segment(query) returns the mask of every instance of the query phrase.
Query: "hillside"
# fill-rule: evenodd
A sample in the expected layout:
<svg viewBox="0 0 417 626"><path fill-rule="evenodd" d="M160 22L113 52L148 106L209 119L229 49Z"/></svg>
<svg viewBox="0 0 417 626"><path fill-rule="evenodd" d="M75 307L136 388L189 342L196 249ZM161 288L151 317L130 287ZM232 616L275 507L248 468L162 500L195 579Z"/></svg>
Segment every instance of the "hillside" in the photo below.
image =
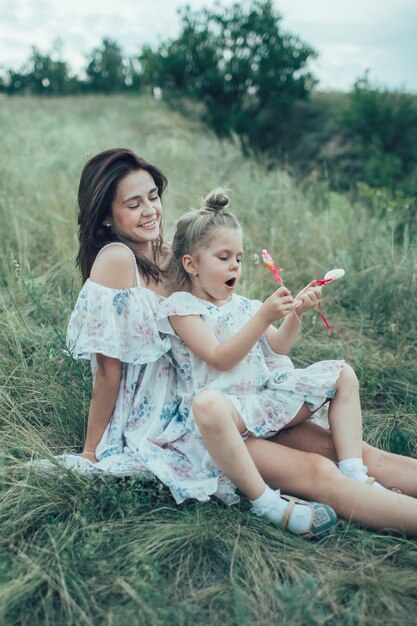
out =
<svg viewBox="0 0 417 626"><path fill-rule="evenodd" d="M0 99L0 132L3 140L0 158L0 298L2 314L0 328L1 471L0 622L9 625L206 625L385 625L414 623L417 604L415 591L416 541L379 534L340 521L334 536L313 546L249 514L247 500L229 509L216 502L176 506L164 487L135 480L88 480L72 474L41 476L24 465L27 460L81 448L86 421L91 383L88 366L72 362L63 352L65 327L81 283L74 262L76 250L76 196L79 174L88 156L106 147L128 146L161 168L170 180L164 203L168 239L176 218L215 186L232 189L232 208L244 222L246 237L242 293L262 299L276 287L270 273L253 258L267 247L285 271L285 282L294 292L332 267L344 267L347 277L327 290L322 308L333 327L330 337L316 313L305 318L302 337L292 355L299 366L324 358L344 358L354 366L361 380L366 439L384 448L417 457L417 313L416 246L407 229L400 229L398 213L376 192L363 188L354 204L313 177L304 190L288 174L264 162L242 157L238 144L219 140L194 119L189 119L150 98L129 96L91 97L53 99L22 98Z"/></svg>

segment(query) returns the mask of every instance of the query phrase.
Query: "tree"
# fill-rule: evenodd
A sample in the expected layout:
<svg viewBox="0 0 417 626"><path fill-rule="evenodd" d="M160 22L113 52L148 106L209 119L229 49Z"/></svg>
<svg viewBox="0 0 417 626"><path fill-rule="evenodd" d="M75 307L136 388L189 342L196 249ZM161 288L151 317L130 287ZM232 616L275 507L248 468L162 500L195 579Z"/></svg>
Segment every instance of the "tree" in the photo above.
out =
<svg viewBox="0 0 417 626"><path fill-rule="evenodd" d="M376 187L382 187L393 188L401 184L406 191L415 193L417 189L406 182L408 177L411 182L415 177L417 158L417 101L414 95L382 89L371 85L367 72L364 77L357 80L350 97L350 107L344 118L345 126L358 137L361 145L362 153L365 162L364 169L366 182Z"/></svg>
<svg viewBox="0 0 417 626"><path fill-rule="evenodd" d="M62 60L62 42L58 39L53 43L51 52L42 54L38 48L33 45L31 55L26 64L18 71L12 70L8 70L5 81L6 91L11 94L19 92L33 93L39 95L61 95L73 92L77 81L69 76L69 68L67 62Z"/></svg>
<svg viewBox="0 0 417 626"><path fill-rule="evenodd" d="M103 38L101 46L94 49L91 54L91 58L86 70L89 85L93 91L105 93L111 93L123 91L132 84L132 65L128 59L123 56L121 47L114 41L108 38Z"/></svg>
<svg viewBox="0 0 417 626"><path fill-rule="evenodd" d="M155 53L150 48L144 49L140 58L144 81L163 88L176 91L203 102L206 106L207 120L221 136L235 131L245 138L246 143L254 144L263 149L274 147L283 129L283 120L289 113L295 100L306 98L314 83L311 73L306 70L307 63L316 53L296 37L281 30L281 16L275 11L271 0L257 0L251 3L235 4L229 7L216 6L213 10L192 11L189 6L181 11L182 31L178 38L168 43L163 43Z"/></svg>

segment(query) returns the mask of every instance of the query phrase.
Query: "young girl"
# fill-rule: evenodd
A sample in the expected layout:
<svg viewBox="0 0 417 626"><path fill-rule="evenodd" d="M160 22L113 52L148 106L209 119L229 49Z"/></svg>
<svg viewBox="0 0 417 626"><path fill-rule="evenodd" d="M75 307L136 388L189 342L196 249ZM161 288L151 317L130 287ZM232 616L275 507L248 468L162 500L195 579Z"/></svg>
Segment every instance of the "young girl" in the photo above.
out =
<svg viewBox="0 0 417 626"><path fill-rule="evenodd" d="M204 489L204 478L218 467L251 499L254 513L261 514L299 534L306 532L315 521L315 510L304 502L292 501L289 508L287 499L268 487L243 451L243 438L275 438L279 431L299 424L320 410L326 409L338 457L341 480L335 479L336 489L330 488L328 477L317 477L316 493L321 501L333 506L345 517L351 517L376 528L400 528L412 533L417 532L417 503L406 497L388 491L367 475L362 459L362 439L361 416L357 381L352 369L342 361L323 361L303 370L295 370L286 354L298 336L300 317L319 302L321 291L312 282L294 298L283 286L263 303L253 302L234 293L240 276L243 254L241 229L235 217L224 210L229 200L219 191L209 195L202 210L188 214L179 220L173 243L174 262L177 272L177 283L188 290L173 294L159 306L159 327L171 336L171 349L179 377L178 393L181 398L178 417L169 424L160 442L183 454L193 469L195 483ZM390 516L389 507L399 496L407 510L404 517ZM293 479L294 491L311 498L311 482L300 477L299 486ZM289 460L288 471L294 473L294 461L301 453L287 450L285 456ZM271 325L274 321L286 317L278 331ZM367 499L375 506L370 515L366 510ZM324 513L330 522L333 513L327 508ZM347 489L346 498L340 497L340 487ZM285 467L278 474L285 476Z"/></svg>

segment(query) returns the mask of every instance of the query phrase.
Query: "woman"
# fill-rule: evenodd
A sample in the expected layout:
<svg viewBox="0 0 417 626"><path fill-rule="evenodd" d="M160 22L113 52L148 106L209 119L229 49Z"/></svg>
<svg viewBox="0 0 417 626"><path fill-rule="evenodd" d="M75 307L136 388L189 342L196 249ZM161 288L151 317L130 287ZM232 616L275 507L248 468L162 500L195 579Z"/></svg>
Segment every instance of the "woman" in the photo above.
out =
<svg viewBox="0 0 417 626"><path fill-rule="evenodd" d="M105 471L120 476L139 472L151 477L154 448L151 439L162 432L175 406L175 379L166 355L170 342L161 340L155 328L154 319L159 300L168 293L163 272L169 257L169 249L163 244L160 229L162 214L161 198L167 182L163 174L156 168L128 150L117 149L102 152L91 159L83 169L79 187L79 251L77 260L84 283L69 323L67 341L69 349L75 358L90 358L94 379L85 444L81 457L65 458L66 463L88 472L92 470L91 463L99 462L94 468L95 473ZM147 419L149 414L158 416L154 421ZM148 459L146 465L139 459Z"/></svg>
<svg viewBox="0 0 417 626"><path fill-rule="evenodd" d="M209 461L204 475L197 483L193 472L193 459L182 454L164 434L177 406L174 374L167 357L169 342L160 338L156 330L155 318L160 300L170 292L167 272L170 250L162 241L160 228L162 217L161 197L166 185L166 179L159 170L127 149L106 150L89 160L82 173L79 190L79 234L80 246L78 261L85 282L69 324L68 341L70 350L76 358L91 358L94 380L86 438L81 462L97 471L107 471L117 475L126 475L137 472L150 476L155 475L168 486L177 502L191 497L206 501L213 493L230 503L237 500L231 482ZM417 535L417 502L405 496L355 483L341 474L333 462L335 458L331 436L327 431L311 424L297 426L274 439L266 440L249 437L244 445L234 424L227 423L219 417L215 420L200 420L199 427L208 451L215 450L214 442L222 443L224 454L216 457L216 463L245 493L248 482L264 483L331 506L343 517L353 519L376 529L389 527ZM364 456L370 473L387 486L394 486L417 497L417 461L384 453L365 445Z"/></svg>

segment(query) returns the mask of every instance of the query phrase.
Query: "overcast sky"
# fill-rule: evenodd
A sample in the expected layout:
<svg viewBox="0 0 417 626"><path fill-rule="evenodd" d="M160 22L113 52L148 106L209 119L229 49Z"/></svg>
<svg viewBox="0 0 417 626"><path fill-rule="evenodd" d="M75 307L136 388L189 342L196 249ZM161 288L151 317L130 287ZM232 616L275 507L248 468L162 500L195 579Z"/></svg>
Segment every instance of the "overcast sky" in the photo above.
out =
<svg viewBox="0 0 417 626"><path fill-rule="evenodd" d="M319 57L312 65L321 89L350 90L356 78L369 68L372 81L382 86L417 92L417 0L273 0L283 17L282 27L298 36L317 50ZM63 44L62 56L76 72L86 65L86 56L106 36L116 39L126 54L136 54L145 43L153 45L179 33L179 24L176 9L186 3L179 0L0 0L0 67L18 69L29 57L33 44L45 52L50 51L52 42L59 36ZM212 0L187 0L193 8L209 7L213 5ZM235 0L222 0L221 4L230 5Z"/></svg>

